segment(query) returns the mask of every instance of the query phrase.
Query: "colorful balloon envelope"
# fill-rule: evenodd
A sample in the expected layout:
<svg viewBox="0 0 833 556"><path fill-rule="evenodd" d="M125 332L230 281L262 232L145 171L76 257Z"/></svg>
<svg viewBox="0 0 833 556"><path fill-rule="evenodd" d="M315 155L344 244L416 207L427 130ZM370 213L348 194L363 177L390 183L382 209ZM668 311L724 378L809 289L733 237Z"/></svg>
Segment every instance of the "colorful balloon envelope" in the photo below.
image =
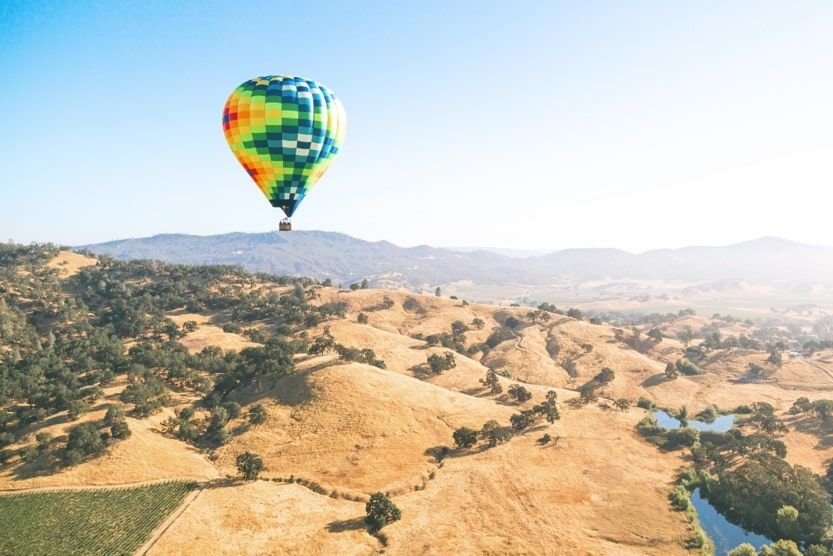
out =
<svg viewBox="0 0 833 556"><path fill-rule="evenodd" d="M247 81L236 88L226 102L223 114L223 126L226 139L235 156L273 206L281 208L287 217L291 217L303 199L327 169L340 149L346 132L346 116L342 105L330 89L314 81L295 76L279 75L259 77Z"/></svg>

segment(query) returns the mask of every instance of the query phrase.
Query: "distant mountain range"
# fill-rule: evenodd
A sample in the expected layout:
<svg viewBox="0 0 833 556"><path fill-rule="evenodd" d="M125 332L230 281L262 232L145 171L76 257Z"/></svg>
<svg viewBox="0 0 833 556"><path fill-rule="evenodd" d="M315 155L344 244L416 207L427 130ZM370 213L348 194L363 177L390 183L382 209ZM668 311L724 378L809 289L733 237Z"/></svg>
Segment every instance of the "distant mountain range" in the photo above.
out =
<svg viewBox="0 0 833 556"><path fill-rule="evenodd" d="M314 231L296 231L289 233L233 233L209 236L167 234L144 238L120 240L77 247L121 259L149 258L187 264L236 264L251 271L308 276L347 284L367 278L372 285L391 287L423 287L465 280L481 284L542 284L604 280L658 280L700 283L743 280L763 284L833 284L833 248L808 245L777 238L766 238L720 247L699 246L676 249L663 249L634 254L615 249L569 249L538 256L520 258L483 250L464 251L426 246L404 248L385 241L369 242L338 233Z"/></svg>

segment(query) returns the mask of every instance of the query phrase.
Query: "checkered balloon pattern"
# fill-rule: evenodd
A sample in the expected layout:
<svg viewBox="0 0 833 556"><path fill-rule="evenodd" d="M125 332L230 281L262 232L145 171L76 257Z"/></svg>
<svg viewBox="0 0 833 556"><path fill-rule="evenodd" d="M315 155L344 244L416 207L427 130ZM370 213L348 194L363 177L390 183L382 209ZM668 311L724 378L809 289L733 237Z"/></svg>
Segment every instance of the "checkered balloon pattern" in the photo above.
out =
<svg viewBox="0 0 833 556"><path fill-rule="evenodd" d="M342 146L346 129L346 116L342 105L331 90L316 82L295 76L280 75L254 78L240 85L232 92L225 105L223 115L224 133L231 150L273 206L281 208L288 217L292 215L307 193L326 170Z"/></svg>

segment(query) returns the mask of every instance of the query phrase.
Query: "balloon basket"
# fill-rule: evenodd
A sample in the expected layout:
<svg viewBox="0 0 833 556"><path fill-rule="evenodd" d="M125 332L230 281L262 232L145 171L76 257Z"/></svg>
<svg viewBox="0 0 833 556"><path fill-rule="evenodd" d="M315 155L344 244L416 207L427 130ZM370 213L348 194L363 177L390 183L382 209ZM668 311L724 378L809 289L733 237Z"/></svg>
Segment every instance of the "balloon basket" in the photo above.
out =
<svg viewBox="0 0 833 556"><path fill-rule="evenodd" d="M292 226L290 218L286 218L279 221L279 231L286 232L286 231L290 231L292 230Z"/></svg>

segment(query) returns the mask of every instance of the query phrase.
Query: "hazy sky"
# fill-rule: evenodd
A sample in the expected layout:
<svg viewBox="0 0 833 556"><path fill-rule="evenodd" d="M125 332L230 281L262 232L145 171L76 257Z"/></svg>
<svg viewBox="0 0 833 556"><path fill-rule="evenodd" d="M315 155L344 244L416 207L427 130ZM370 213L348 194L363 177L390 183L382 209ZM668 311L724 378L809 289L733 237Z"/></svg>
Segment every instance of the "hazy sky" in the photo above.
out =
<svg viewBox="0 0 833 556"><path fill-rule="evenodd" d="M371 240L386 239L402 245L480 245L535 248L610 246L634 250L695 244L723 244L768 235L833 246L833 2L378 2L12 2L0 3L0 237L74 244L171 232L206 234L274 229L279 217L229 152L221 128L221 106L234 86L256 75L291 73L322 81L342 98L350 122L343 151L294 216L295 228L334 230Z"/></svg>

